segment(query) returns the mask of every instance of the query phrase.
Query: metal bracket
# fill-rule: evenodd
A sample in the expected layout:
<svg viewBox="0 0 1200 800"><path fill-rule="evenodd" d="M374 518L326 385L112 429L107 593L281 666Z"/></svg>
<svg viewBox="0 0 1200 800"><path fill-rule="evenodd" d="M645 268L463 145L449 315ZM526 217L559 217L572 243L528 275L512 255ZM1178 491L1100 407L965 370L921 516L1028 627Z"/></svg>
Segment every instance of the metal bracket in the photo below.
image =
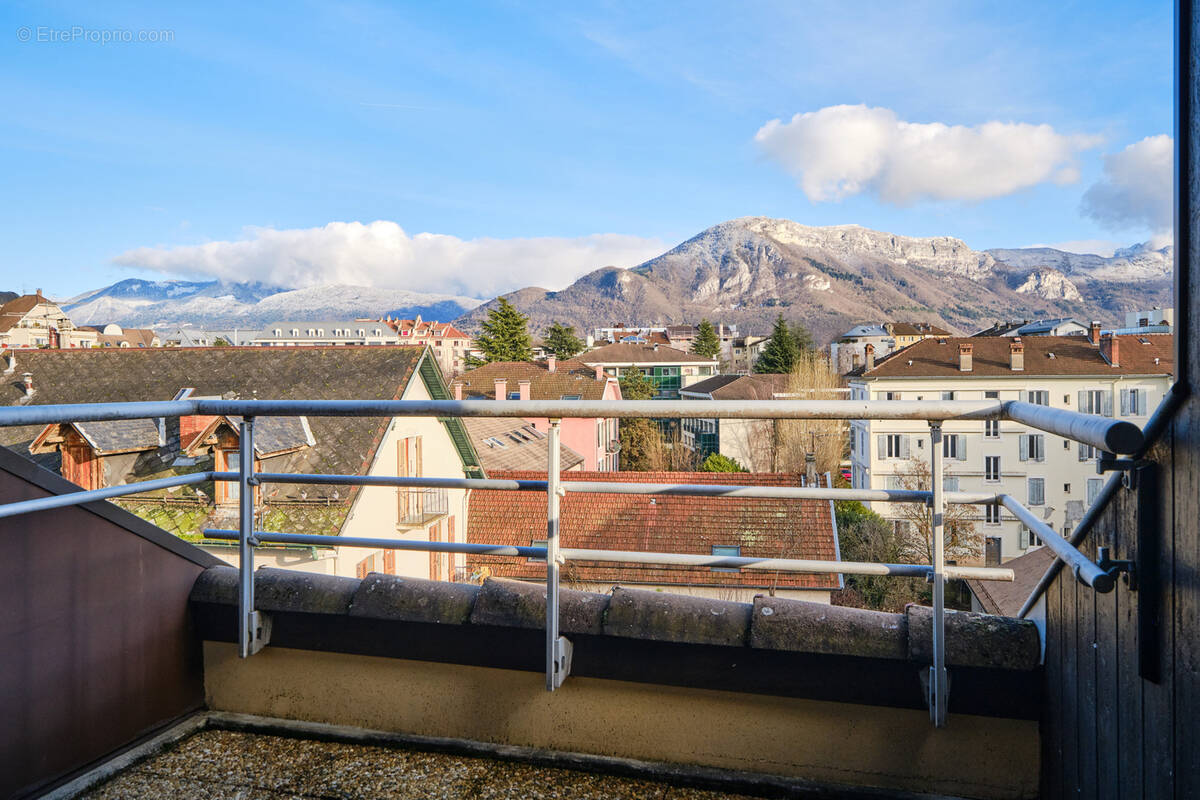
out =
<svg viewBox="0 0 1200 800"><path fill-rule="evenodd" d="M1102 451L1096 463L1097 474L1102 474L1113 471L1123 472L1122 481L1123 487L1127 489L1135 489L1137 485L1137 470L1146 464L1145 460L1126 458L1119 458L1112 452Z"/></svg>
<svg viewBox="0 0 1200 800"><path fill-rule="evenodd" d="M254 610L249 613L248 638L247 644L249 656L257 653L270 642L273 618L270 614Z"/></svg>
<svg viewBox="0 0 1200 800"><path fill-rule="evenodd" d="M1110 558L1110 547L1101 545L1098 549L1098 556L1097 565L1108 574L1113 577L1122 573L1122 579L1130 591L1137 592L1137 576L1136 565L1133 560L1118 560Z"/></svg>
<svg viewBox="0 0 1200 800"><path fill-rule="evenodd" d="M554 688L561 687L570 672L573 654L573 643L565 637L560 636L555 640L554 651L554 667L553 684Z"/></svg>
<svg viewBox="0 0 1200 800"><path fill-rule="evenodd" d="M934 684L934 667L931 666L927 669L923 669L918 672L923 694L929 709L930 718L936 727L944 727L946 722L946 708L941 709L940 720L938 710L935 706L935 699L932 693L932 688ZM944 702L948 705L951 686L948 669L942 668L942 681Z"/></svg>

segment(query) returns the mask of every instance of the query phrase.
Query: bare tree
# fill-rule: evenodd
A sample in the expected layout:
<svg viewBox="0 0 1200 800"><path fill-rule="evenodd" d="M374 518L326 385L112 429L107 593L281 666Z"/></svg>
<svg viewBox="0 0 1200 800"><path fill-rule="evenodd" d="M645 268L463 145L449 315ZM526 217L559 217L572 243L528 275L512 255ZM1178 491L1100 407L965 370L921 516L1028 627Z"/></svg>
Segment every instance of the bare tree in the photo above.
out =
<svg viewBox="0 0 1200 800"><path fill-rule="evenodd" d="M929 508L920 503L898 503L893 506L899 510L896 515L903 524L900 539L901 555L904 561L911 563L933 563L932 516ZM972 562L982 560L981 537L977 531L971 507L959 504L947 504L944 519L945 556L949 561ZM926 491L932 486L930 465L926 461L911 459L896 476L900 489Z"/></svg>
<svg viewBox="0 0 1200 800"><path fill-rule="evenodd" d="M848 445L847 424L841 420L805 419L778 420L774 427L774 460L773 471L799 473L805 471L805 455L810 452L815 454L817 473L838 473ZM787 399L810 400L829 400L841 398L842 378L832 370L827 358L819 352L808 350L801 353L788 377L786 390L782 393Z"/></svg>

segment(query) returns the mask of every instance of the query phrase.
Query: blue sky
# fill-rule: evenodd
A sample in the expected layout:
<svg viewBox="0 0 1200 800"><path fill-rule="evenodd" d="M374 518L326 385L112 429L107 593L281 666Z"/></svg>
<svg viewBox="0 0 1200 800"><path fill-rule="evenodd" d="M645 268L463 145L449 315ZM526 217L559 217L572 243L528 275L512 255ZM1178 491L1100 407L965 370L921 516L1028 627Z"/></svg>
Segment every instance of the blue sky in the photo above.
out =
<svg viewBox="0 0 1200 800"><path fill-rule="evenodd" d="M954 235L976 248L1097 240L1127 244L1164 234L1161 217L1148 210L1163 189L1147 163L1170 149L1161 136L1171 134L1171 3L875 3L583 4L207 3L6 4L0 11L0 85L6 100L0 127L5 189L0 198L4 254L1 288L34 288L62 297L126 277L244 277L301 284L337 280L476 294L531 284L560 286L589 268L633 262L726 219L749 215L780 216L813 225L853 223L907 235ZM885 139L876 162L818 111L847 105ZM111 30L171 32L167 42L89 42ZM995 140L991 163L974 163L981 142ZM46 41L75 27L82 31L74 41ZM961 175L992 177L966 189ZM1034 149L1037 162L1008 167ZM839 161L820 148L840 145Z"/></svg>

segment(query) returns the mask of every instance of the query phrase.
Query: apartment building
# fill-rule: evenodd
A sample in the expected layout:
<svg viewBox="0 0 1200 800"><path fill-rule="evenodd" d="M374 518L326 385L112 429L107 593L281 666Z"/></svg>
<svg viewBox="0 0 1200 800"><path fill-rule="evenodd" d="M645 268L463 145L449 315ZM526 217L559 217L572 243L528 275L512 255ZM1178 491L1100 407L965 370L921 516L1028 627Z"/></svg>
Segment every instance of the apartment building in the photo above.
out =
<svg viewBox="0 0 1200 800"><path fill-rule="evenodd" d="M251 340L250 344L263 347L377 345L399 345L404 343L389 326L377 320L357 319L353 320L303 321L281 321L265 326L258 336Z"/></svg>
<svg viewBox="0 0 1200 800"><path fill-rule="evenodd" d="M465 369L467 357L472 348L472 340L468 335L455 328L451 323L424 320L418 315L413 319L397 319L386 316L383 321L398 335L401 344L430 347L445 376L457 375Z"/></svg>
<svg viewBox="0 0 1200 800"><path fill-rule="evenodd" d="M591 367L602 369L605 374L618 379L632 370L639 370L654 386L657 399L679 399L679 389L719 373L719 362L717 358L705 358L696 354L663 345L624 343L617 343L604 346L578 355L575 359Z"/></svg>
<svg viewBox="0 0 1200 800"><path fill-rule="evenodd" d="M1173 336L1161 334L1101 337L1095 325L1090 336L956 337L926 339L877 361L868 347L865 364L849 376L852 400L1016 400L1115 417L1143 426L1169 386L1173 369ZM1065 535L1077 524L1104 482L1094 466L1098 453L1092 448L1006 421L947 421L943 427L947 490L1002 492L1014 496L1041 515L1046 523ZM851 426L852 485L857 488L902 489L929 462L930 444L928 424L916 420L854 421ZM992 559L1007 560L1038 546L1037 540L1006 511L997 506L973 506L971 512ZM874 510L902 524L888 503L873 503Z"/></svg>
<svg viewBox="0 0 1200 800"><path fill-rule="evenodd" d="M0 306L0 348L67 348L90 347L96 342L96 332L78 329L67 314L54 302L43 295L40 288L33 294L22 295Z"/></svg>

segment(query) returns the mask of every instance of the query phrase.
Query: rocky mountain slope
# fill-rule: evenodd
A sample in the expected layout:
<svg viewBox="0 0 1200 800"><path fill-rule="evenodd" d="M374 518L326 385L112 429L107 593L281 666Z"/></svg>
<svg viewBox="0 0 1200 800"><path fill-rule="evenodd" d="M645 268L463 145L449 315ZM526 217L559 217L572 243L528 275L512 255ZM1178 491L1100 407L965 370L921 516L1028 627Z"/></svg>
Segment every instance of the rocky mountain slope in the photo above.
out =
<svg viewBox="0 0 1200 800"><path fill-rule="evenodd" d="M1052 249L976 251L952 237L913 238L875 231L857 226L808 227L791 221L752 217L728 221L708 229L671 250L632 269L606 267L587 274L560 292L530 287L505 296L531 318L531 327L537 332L556 319L584 330L603 324L695 321L702 317L739 325L743 331L766 333L777 313L806 324L819 341L827 341L857 322L896 320L928 321L970 333L999 319L1074 316L1117 322L1126 310L1171 304L1172 249L1129 248L1109 258L1071 254ZM474 331L492 302L475 309L459 320L460 326Z"/></svg>
<svg viewBox="0 0 1200 800"><path fill-rule="evenodd" d="M184 325L203 327L254 326L288 319L351 319L362 316L412 316L418 313L428 319L451 319L480 304L475 298L416 293L405 290L333 285L291 290L254 283L196 282L174 280L148 281L129 279L64 301L63 306L75 323L81 325L114 322L127 326L160 328Z"/></svg>

